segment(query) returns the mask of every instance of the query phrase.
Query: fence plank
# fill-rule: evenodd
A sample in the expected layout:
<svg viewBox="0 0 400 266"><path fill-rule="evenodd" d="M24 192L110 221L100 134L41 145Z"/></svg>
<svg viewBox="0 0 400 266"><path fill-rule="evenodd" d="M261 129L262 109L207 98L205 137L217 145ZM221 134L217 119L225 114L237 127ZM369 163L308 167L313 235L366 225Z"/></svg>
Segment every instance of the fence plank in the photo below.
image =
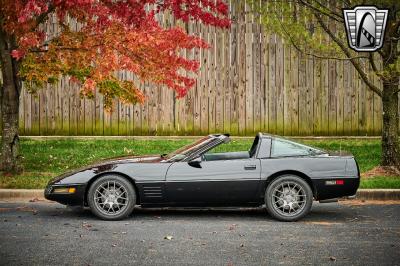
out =
<svg viewBox="0 0 400 266"><path fill-rule="evenodd" d="M288 121L291 125L291 135L298 135L299 133L299 77L299 56L295 49L292 49L291 51L290 72L291 70L290 85L291 102L289 103L291 107L289 111L290 113L290 120Z"/></svg>
<svg viewBox="0 0 400 266"><path fill-rule="evenodd" d="M284 127L284 91L283 93L284 87L283 88L284 69L285 65L284 60L284 54L283 43L282 39L278 38L276 44L276 59L275 57L276 67L275 71L276 79L275 81L276 87L276 133L281 135L285 132L283 131Z"/></svg>
<svg viewBox="0 0 400 266"><path fill-rule="evenodd" d="M337 109L336 124L337 135L344 135L344 91L343 82L344 78L343 67L343 61L339 61L341 62L337 62L336 67L337 65L337 97L336 95L337 100L337 104L336 111Z"/></svg>
<svg viewBox="0 0 400 266"><path fill-rule="evenodd" d="M298 86L297 88L299 92L298 98L299 110L298 109L299 115L299 135L307 135L309 129L307 123L306 124L307 118L307 110L306 106L307 104L307 100L306 69L306 57L303 55L299 55L298 78Z"/></svg>
<svg viewBox="0 0 400 266"><path fill-rule="evenodd" d="M243 64L239 64L238 71L238 105L237 109L238 115L238 135L245 135L246 125L246 23L245 16L244 3L240 0L240 7L238 17L239 24L238 41L238 53L239 51L238 60Z"/></svg>
<svg viewBox="0 0 400 266"><path fill-rule="evenodd" d="M245 9L245 70L245 84L244 82L245 88L244 87L245 97L245 127L243 131L246 134L252 134L254 130L253 131L254 125L254 116L253 109L254 103L253 99L254 91L254 82L253 78L254 78L253 72L254 68L253 63L253 27L252 29L253 21L253 15L247 10L251 7L246 6Z"/></svg>
<svg viewBox="0 0 400 266"><path fill-rule="evenodd" d="M283 85L284 87L284 122L283 127L284 135L291 135L291 124L286 122L289 122L291 118L290 115L290 111L292 103L291 100L291 94L290 92L291 88L290 84L291 80L291 71L290 67L291 67L290 61L291 53L290 44L289 46L286 42L284 45L284 60L285 64Z"/></svg>
<svg viewBox="0 0 400 266"><path fill-rule="evenodd" d="M314 59L313 78L314 78L313 87L313 135L320 135L322 131L322 96L321 79L322 63L320 59Z"/></svg>
<svg viewBox="0 0 400 266"><path fill-rule="evenodd" d="M269 38L269 82L268 86L269 98L269 133L275 134L277 132L276 127L277 121L276 108L277 104L276 95L276 35L271 35Z"/></svg>

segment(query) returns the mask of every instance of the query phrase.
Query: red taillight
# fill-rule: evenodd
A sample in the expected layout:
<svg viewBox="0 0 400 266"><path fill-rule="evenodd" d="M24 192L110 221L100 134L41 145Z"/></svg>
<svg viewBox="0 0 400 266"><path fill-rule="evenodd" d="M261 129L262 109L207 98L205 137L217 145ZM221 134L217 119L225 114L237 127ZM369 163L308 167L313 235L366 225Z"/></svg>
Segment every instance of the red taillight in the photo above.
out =
<svg viewBox="0 0 400 266"><path fill-rule="evenodd" d="M329 185L344 185L344 180L329 180L324 182L326 183L324 184Z"/></svg>
<svg viewBox="0 0 400 266"><path fill-rule="evenodd" d="M344 180L336 180L336 185L344 185Z"/></svg>

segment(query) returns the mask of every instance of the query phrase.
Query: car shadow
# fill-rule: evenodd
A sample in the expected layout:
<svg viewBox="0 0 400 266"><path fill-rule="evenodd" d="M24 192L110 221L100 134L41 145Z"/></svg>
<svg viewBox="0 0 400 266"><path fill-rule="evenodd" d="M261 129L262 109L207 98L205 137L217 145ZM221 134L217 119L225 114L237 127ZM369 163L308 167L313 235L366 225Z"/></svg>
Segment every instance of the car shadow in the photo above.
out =
<svg viewBox="0 0 400 266"><path fill-rule="evenodd" d="M210 222L223 219L230 220L257 221L276 222L267 212L265 208L176 208L145 208L135 207L133 214L123 221L158 221L161 219L165 221L182 220L188 221L193 220L200 221L202 220ZM341 223L351 221L358 215L354 210L348 206L340 205L336 203L322 204L315 203L310 213L300 221L310 223ZM41 216L66 218L74 220L98 220L90 211L88 208L76 207L67 207L59 205L55 208L47 209L39 212Z"/></svg>

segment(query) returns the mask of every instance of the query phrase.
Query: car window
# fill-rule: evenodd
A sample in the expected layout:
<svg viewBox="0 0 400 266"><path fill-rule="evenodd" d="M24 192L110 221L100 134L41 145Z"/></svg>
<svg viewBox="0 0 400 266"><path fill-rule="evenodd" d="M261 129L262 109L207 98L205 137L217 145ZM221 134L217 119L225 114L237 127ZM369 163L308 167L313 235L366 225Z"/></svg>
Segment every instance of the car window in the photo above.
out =
<svg viewBox="0 0 400 266"><path fill-rule="evenodd" d="M305 145L298 144L290 141L278 139L274 139L272 143L271 153L271 157L297 156L308 155L315 153L315 152L313 148L305 146Z"/></svg>

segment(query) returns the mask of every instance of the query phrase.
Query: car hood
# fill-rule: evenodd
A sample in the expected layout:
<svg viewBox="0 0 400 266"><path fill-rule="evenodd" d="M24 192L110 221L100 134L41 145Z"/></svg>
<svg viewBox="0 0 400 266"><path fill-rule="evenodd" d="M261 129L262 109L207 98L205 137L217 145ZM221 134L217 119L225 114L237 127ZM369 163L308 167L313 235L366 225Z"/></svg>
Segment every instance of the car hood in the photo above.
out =
<svg viewBox="0 0 400 266"><path fill-rule="evenodd" d="M93 164L96 164L94 165L109 163L151 163L160 162L162 159L160 155L146 155L142 156L126 156L110 158L99 161Z"/></svg>
<svg viewBox="0 0 400 266"><path fill-rule="evenodd" d="M69 171L57 176L49 181L49 185L50 184L57 182L67 177L72 175L86 170L98 168L94 171L102 172L102 171L111 169L115 166L119 164L132 163L155 163L159 162L163 160L160 155L146 155L144 156L125 156L105 159L89 164L89 165L73 169Z"/></svg>

